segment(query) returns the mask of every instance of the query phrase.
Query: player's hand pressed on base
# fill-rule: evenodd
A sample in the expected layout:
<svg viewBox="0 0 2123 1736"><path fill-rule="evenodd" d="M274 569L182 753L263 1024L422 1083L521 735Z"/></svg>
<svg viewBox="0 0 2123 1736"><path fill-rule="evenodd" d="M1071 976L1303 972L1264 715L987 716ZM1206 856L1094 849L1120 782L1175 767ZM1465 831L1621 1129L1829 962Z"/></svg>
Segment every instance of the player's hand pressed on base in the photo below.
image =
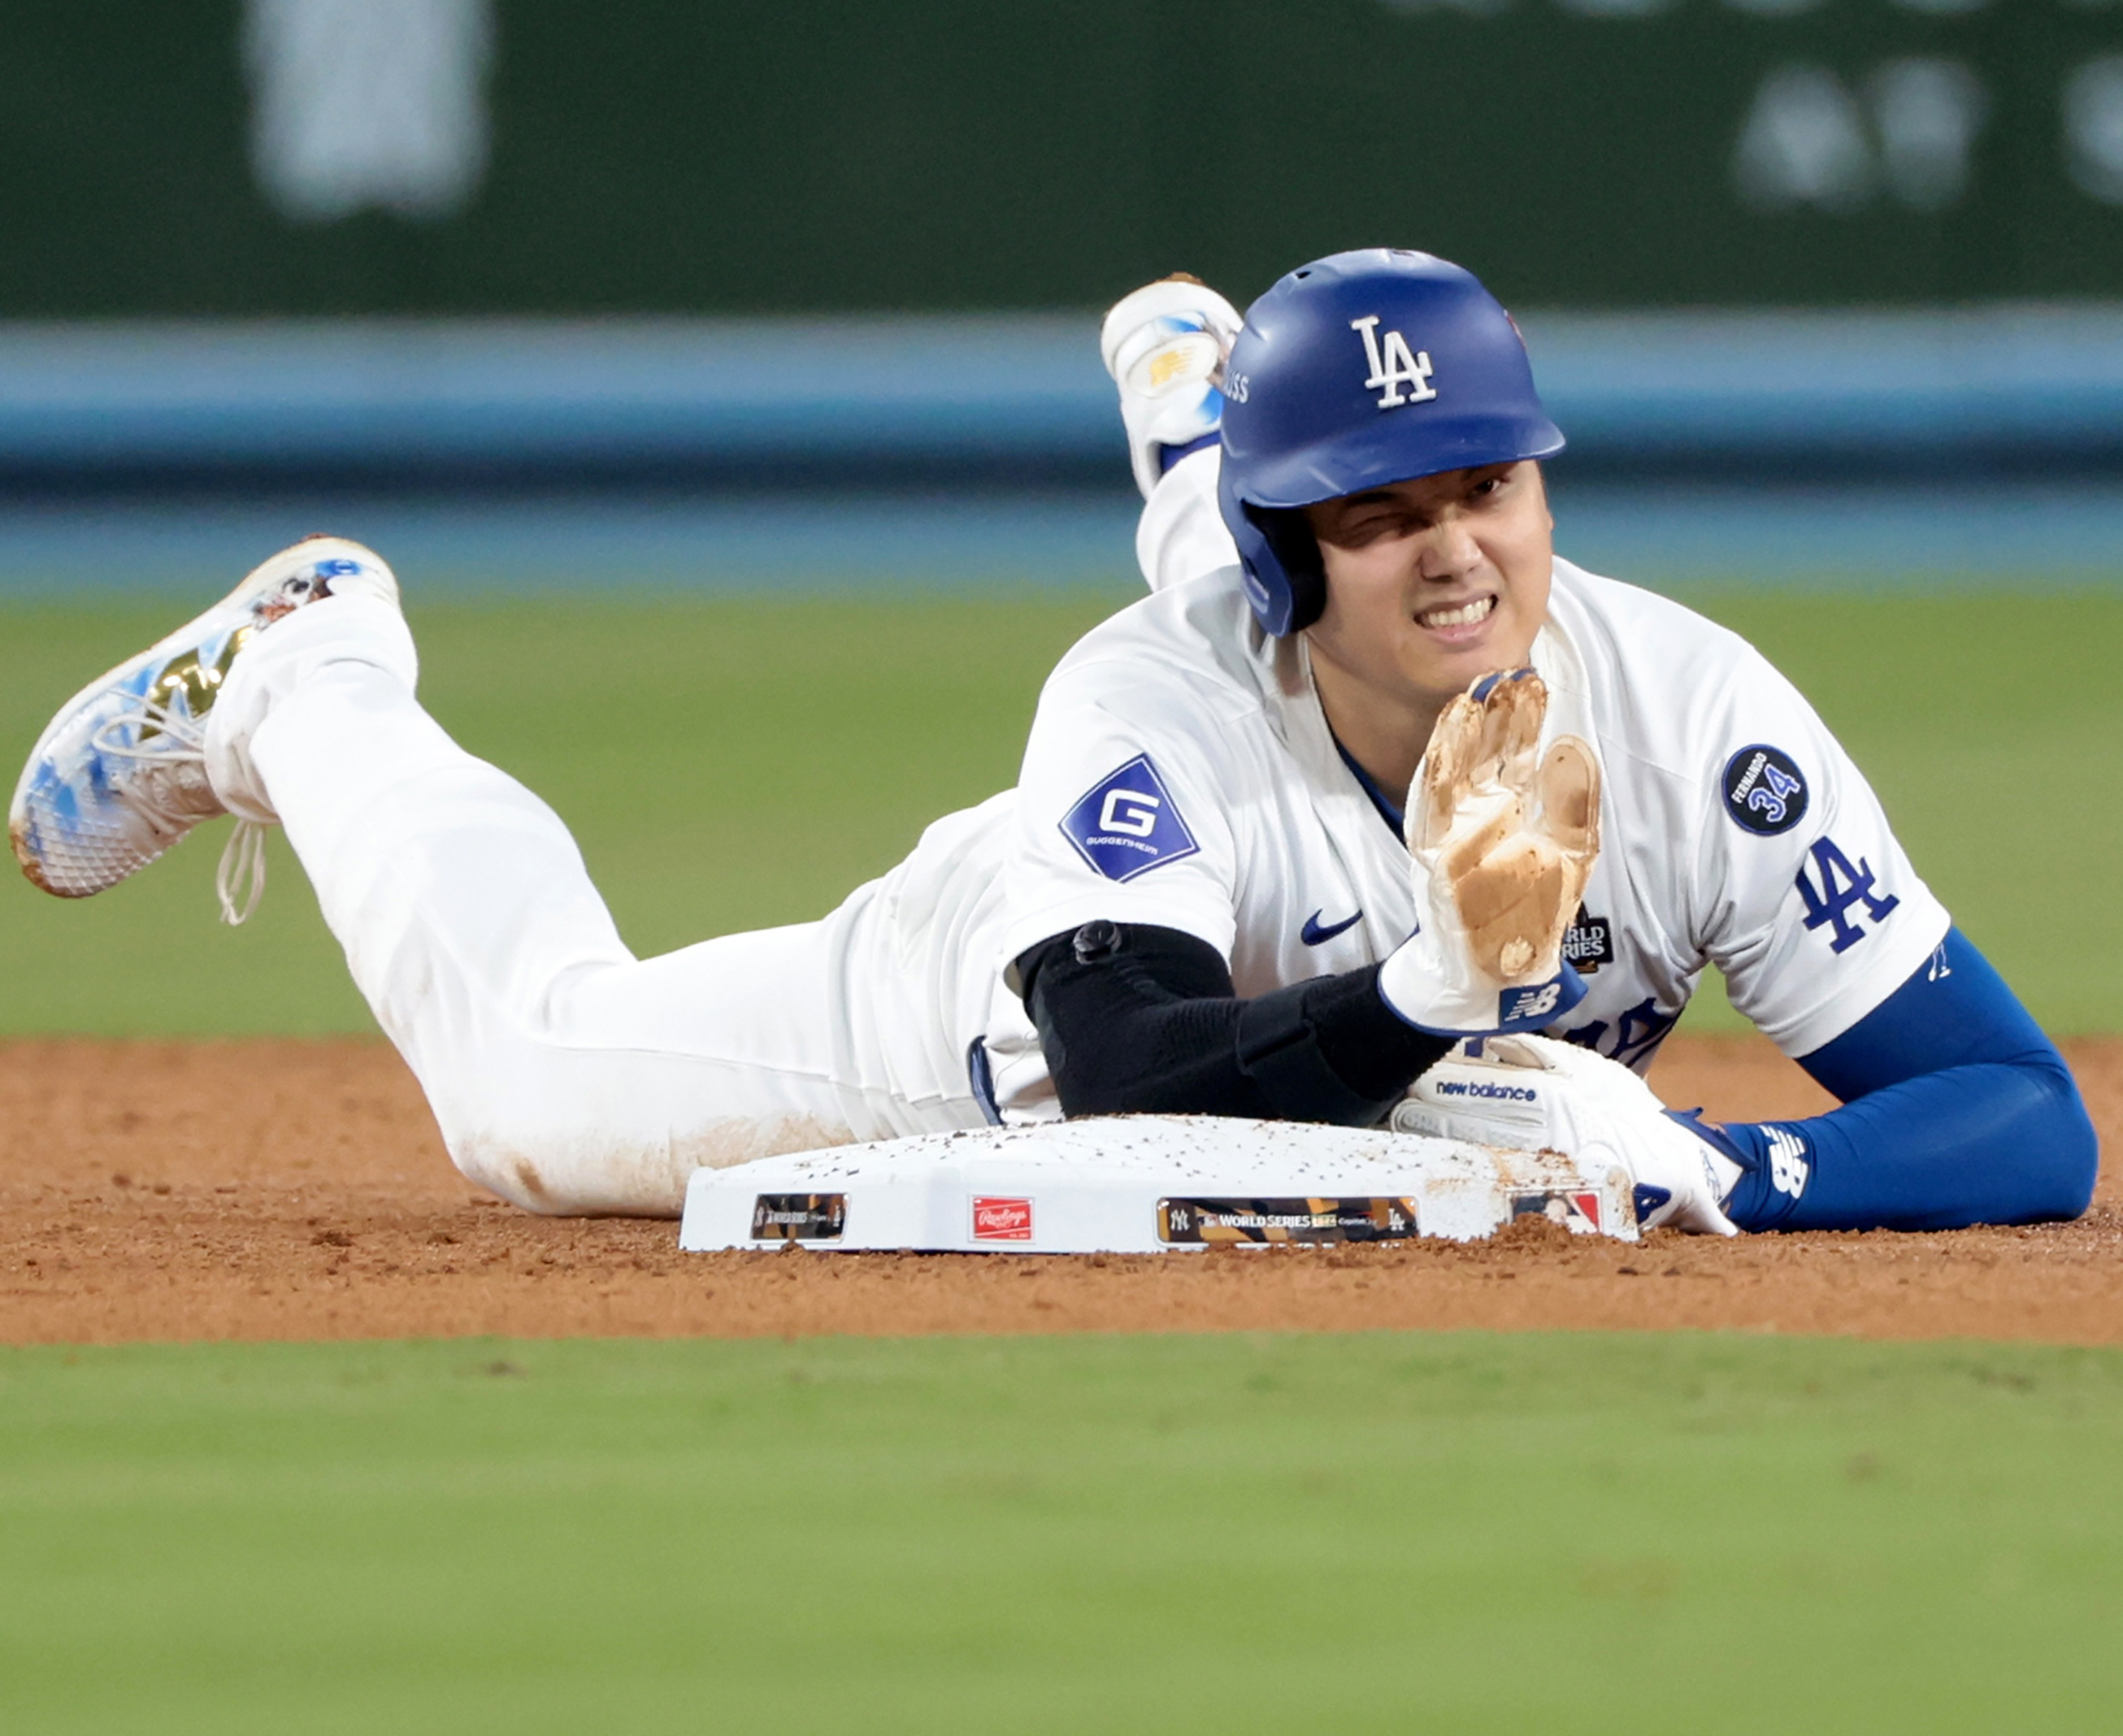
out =
<svg viewBox="0 0 2123 1736"><path fill-rule="evenodd" d="M1406 824L1417 895L1419 929L1382 966L1380 992L1399 1015L1422 1029L1462 1033L1538 1028L1552 1021L1583 996L1583 985L1560 959L1563 940L1578 906L1599 848L1600 782L1597 760L1587 743L1564 735L1539 752L1548 690L1532 669L1485 677L1441 712L1410 792Z"/></svg>
<svg viewBox="0 0 2123 1736"><path fill-rule="evenodd" d="M1722 1208L1742 1171L1687 1119L1671 1114L1642 1078L1616 1062L1555 1039L1523 1035L1472 1039L1418 1080L1390 1118L1394 1130L1517 1149L1560 1151L1591 1181L1618 1164L1629 1173L1638 1222L1645 1228L1666 1227L1725 1236L1739 1233Z"/></svg>

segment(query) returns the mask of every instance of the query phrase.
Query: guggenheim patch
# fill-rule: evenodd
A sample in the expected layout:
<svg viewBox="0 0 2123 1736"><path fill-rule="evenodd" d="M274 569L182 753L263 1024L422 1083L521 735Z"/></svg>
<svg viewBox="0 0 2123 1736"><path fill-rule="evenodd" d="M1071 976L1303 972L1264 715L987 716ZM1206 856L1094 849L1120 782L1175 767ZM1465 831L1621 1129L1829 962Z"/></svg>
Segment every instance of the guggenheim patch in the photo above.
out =
<svg viewBox="0 0 2123 1736"><path fill-rule="evenodd" d="M1134 758L1102 780L1073 805L1060 823L1060 829L1085 861L1101 875L1117 882L1126 882L1157 866L1196 854L1199 847L1147 753Z"/></svg>

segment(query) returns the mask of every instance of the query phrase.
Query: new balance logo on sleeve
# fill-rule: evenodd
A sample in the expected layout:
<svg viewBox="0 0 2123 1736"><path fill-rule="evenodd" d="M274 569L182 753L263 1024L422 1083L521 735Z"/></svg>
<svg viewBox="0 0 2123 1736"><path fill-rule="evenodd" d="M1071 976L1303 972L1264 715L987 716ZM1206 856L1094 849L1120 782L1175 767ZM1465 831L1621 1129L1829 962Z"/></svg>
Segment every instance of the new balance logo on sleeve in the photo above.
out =
<svg viewBox="0 0 2123 1736"><path fill-rule="evenodd" d="M1453 1079L1440 1080L1432 1087L1438 1096L1497 1100L1521 1103L1537 1103L1541 1100L1538 1091L1529 1086Z"/></svg>
<svg viewBox="0 0 2123 1736"><path fill-rule="evenodd" d="M1766 1128L1771 1182L1774 1189L1796 1200L1803 1194L1811 1172L1808 1147L1802 1137L1784 1127L1771 1125Z"/></svg>

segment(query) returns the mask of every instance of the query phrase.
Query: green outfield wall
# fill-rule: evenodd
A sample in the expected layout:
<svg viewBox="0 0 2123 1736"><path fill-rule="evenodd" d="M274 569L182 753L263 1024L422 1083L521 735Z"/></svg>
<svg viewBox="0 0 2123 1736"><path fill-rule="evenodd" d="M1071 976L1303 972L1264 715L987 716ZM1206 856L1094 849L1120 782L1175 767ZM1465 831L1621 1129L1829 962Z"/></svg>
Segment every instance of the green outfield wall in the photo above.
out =
<svg viewBox="0 0 2123 1736"><path fill-rule="evenodd" d="M0 69L0 317L220 313L703 312L1095 305L1143 275L1185 265L1248 297L1301 257L1374 241L1421 246L1467 260L1518 305L1900 303L2123 293L2123 7L2096 0L1056 0L1043 6L847 0L634 0L595 8L546 0L77 0L12 11Z"/></svg>

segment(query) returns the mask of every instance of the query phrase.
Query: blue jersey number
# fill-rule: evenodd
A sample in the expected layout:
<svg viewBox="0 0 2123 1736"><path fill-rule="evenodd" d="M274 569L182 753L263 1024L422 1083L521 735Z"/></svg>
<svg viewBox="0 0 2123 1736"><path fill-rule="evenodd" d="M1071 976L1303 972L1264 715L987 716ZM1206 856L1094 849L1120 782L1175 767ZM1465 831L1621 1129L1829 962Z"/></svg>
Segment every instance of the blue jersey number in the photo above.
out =
<svg viewBox="0 0 2123 1736"><path fill-rule="evenodd" d="M1746 807L1762 815L1765 822L1774 826L1784 821L1793 795L1803 791L1802 781L1772 764L1763 765L1760 781L1746 796Z"/></svg>
<svg viewBox="0 0 2123 1736"><path fill-rule="evenodd" d="M1862 904L1867 918L1877 925L1898 907L1899 898L1896 895L1875 894L1875 875L1862 856L1855 866L1831 839L1825 836L1813 845L1809 854L1820 880L1817 887L1804 864L1797 870L1795 884L1807 909L1802 926L1810 931L1832 924L1831 950L1839 955L1865 937L1868 931L1848 915L1853 905Z"/></svg>
<svg viewBox="0 0 2123 1736"><path fill-rule="evenodd" d="M1641 1069L1674 1026L1680 1015L1659 1010L1654 999L1648 998L1621 1012L1611 1031L1608 1020L1600 1020L1562 1033L1564 1040L1600 1053L1627 1067Z"/></svg>

